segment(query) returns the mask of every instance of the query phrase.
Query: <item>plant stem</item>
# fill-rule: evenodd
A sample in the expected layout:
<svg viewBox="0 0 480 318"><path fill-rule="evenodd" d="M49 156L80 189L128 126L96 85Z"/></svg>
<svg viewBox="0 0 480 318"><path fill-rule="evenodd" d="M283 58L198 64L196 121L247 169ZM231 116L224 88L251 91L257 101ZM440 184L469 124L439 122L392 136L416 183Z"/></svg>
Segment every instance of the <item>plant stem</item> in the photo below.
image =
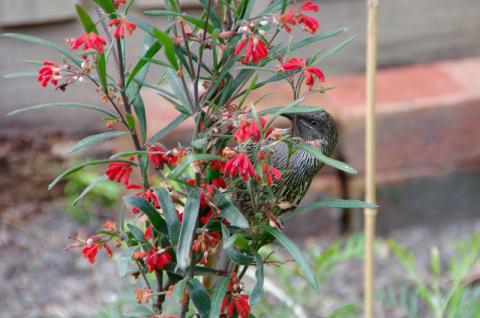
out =
<svg viewBox="0 0 480 318"><path fill-rule="evenodd" d="M200 108L199 97L199 93L198 86L200 78L201 67L203 59L203 54L204 48L202 47L204 44L206 37L210 14L212 4L212 0L209 0L208 2L204 28L202 38L202 40L199 46L199 55L197 63L197 70L194 85L194 94L196 110L198 112Z"/></svg>

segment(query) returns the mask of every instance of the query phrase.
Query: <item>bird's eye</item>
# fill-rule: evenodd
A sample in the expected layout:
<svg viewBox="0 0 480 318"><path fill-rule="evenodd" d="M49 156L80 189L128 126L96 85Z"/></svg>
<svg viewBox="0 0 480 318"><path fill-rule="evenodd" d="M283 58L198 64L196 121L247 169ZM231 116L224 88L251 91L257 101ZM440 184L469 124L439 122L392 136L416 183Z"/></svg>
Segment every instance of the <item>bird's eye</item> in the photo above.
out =
<svg viewBox="0 0 480 318"><path fill-rule="evenodd" d="M318 122L314 120L312 122L311 120L311 125L315 126L318 125Z"/></svg>

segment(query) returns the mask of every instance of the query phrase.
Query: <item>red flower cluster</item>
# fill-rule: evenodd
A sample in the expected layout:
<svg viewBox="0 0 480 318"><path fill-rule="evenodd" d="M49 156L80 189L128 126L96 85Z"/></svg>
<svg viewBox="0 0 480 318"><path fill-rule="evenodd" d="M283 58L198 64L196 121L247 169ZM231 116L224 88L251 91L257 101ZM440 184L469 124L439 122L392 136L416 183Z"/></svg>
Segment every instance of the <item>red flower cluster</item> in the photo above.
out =
<svg viewBox="0 0 480 318"><path fill-rule="evenodd" d="M82 249L82 253L85 259L89 259L88 260L92 265L95 261L95 259L99 249L104 248L106 249L107 253L111 258L112 256L112 251L108 245L101 240L102 239L96 236L93 236L87 240L86 244Z"/></svg>
<svg viewBox="0 0 480 318"><path fill-rule="evenodd" d="M232 273L232 277L228 287L229 293L225 296L223 300L221 309L221 313L226 314L226 318L231 318L235 317L235 312L239 318L248 318L250 314L249 295L242 293L242 288L238 279L236 273Z"/></svg>
<svg viewBox="0 0 480 318"><path fill-rule="evenodd" d="M126 4L126 0L114 0L114 5L117 10L120 6L120 5L125 4Z"/></svg>
<svg viewBox="0 0 480 318"><path fill-rule="evenodd" d="M145 263L147 264L148 270L149 271L151 272L155 270L161 270L165 268L165 266L172 262L173 258L168 251L160 251L158 248L154 247L153 248L149 250L149 251L145 257Z"/></svg>
<svg viewBox="0 0 480 318"><path fill-rule="evenodd" d="M124 184L128 186L130 174L132 173L132 168L130 164L131 163L123 162L113 162L109 163L108 167L105 171L105 173L108 177L110 181L115 181L120 183L123 177L123 180ZM131 156L128 160L132 161L135 159Z"/></svg>
<svg viewBox="0 0 480 318"><path fill-rule="evenodd" d="M280 170L276 169L275 167L271 166L266 163L262 167L262 171L264 176L266 176L267 181L267 185L270 186L273 184L273 180L274 178L277 182L278 181L280 180L282 175Z"/></svg>
<svg viewBox="0 0 480 318"><path fill-rule="evenodd" d="M222 176L221 174L225 167L225 162L217 160L213 160L210 167L209 174L210 183L215 187L219 189L223 189L227 188L227 185L225 180Z"/></svg>
<svg viewBox="0 0 480 318"><path fill-rule="evenodd" d="M134 195L143 198L151 203L154 207L158 209L160 207L158 199L156 195L153 190L149 189L148 189L143 192L141 192ZM135 184L131 184L126 187L129 189L139 189L142 187L139 185ZM141 212L140 211L139 209L135 207L134 206L131 210L133 214L137 214Z"/></svg>
<svg viewBox="0 0 480 318"><path fill-rule="evenodd" d="M131 35L132 33L136 28L136 24L133 22L128 20L128 19L120 17L121 18L116 18L112 20L109 22L109 26L111 26L115 25L116 27L114 30L113 34L116 39L120 39L119 38L123 39L125 36L125 30L127 30L128 34Z"/></svg>
<svg viewBox="0 0 480 318"><path fill-rule="evenodd" d="M61 69L59 65L52 61L47 60L43 60L43 65L42 69L41 67L38 73L37 80L41 83L42 87L46 87L49 82L54 85L56 86L58 84L58 80L62 78L63 77L59 74Z"/></svg>
<svg viewBox="0 0 480 318"><path fill-rule="evenodd" d="M164 164L174 165L178 164L178 163L183 156L184 152L175 148L171 150L167 151L167 150L157 145L153 145L148 148L149 155L148 156L149 161L154 165L155 169L163 169Z"/></svg>
<svg viewBox="0 0 480 318"><path fill-rule="evenodd" d="M246 142L251 139L257 142L261 139L261 132L265 127L266 121L263 117L259 116L259 120L262 127L259 129L257 122L253 119L246 119L241 121L238 130L234 133L233 138L235 140L239 143ZM264 137L268 137L272 130L273 129L269 128Z"/></svg>
<svg viewBox="0 0 480 318"><path fill-rule="evenodd" d="M244 55L240 61L244 64L248 64L249 62L256 63L261 60L268 56L268 50L267 46L262 39L257 36L253 35L248 36L243 38L237 45L234 51L235 55L239 55L246 46Z"/></svg>
<svg viewBox="0 0 480 318"><path fill-rule="evenodd" d="M312 66L307 66L305 59L290 58L286 63L281 64L281 69L285 71L300 69L303 70L306 81L307 86L313 87L315 80L315 76L321 82L325 82L325 76L323 72L319 68Z"/></svg>
<svg viewBox="0 0 480 318"><path fill-rule="evenodd" d="M292 9L287 11L279 17L279 20L283 25L286 31L290 33L292 30L289 25L295 25L299 24L303 25L303 30L315 34L318 28L319 28L319 24L317 20L303 13L305 11L319 12L319 6L313 3L309 0L302 4L299 9Z"/></svg>
<svg viewBox="0 0 480 318"><path fill-rule="evenodd" d="M221 238L221 234L218 232L209 232L206 230L199 235L192 245L192 251L198 253L202 253L203 257L200 263L205 264L211 251L217 246Z"/></svg>
<svg viewBox="0 0 480 318"><path fill-rule="evenodd" d="M93 32L89 33L82 34L75 39L67 39L67 41L70 45L72 49L76 50L77 49L81 46L83 45L83 50L86 50L93 49L97 50L99 54L103 54L104 48L103 50L103 46L107 44L106 40L97 34ZM86 59L86 56L83 56L84 59Z"/></svg>
<svg viewBox="0 0 480 318"><path fill-rule="evenodd" d="M235 156L228 161L225 167L225 171L224 172L226 176L231 176L233 177L239 175L246 181L255 176L255 172L253 166L248 157L246 153L240 153Z"/></svg>

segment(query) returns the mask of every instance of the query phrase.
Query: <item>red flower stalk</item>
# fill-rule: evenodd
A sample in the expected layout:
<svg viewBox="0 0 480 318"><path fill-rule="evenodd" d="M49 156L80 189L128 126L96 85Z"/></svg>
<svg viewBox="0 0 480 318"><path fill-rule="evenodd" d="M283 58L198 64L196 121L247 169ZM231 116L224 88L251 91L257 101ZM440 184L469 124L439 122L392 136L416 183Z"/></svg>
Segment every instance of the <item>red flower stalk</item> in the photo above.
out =
<svg viewBox="0 0 480 318"><path fill-rule="evenodd" d="M87 259L92 265L95 261L95 259L99 249L104 248L106 249L107 253L111 258L112 256L112 251L109 246L105 243L101 241L102 240L98 237L94 236L88 239L86 244L82 249L82 253L85 259Z"/></svg>
<svg viewBox="0 0 480 318"><path fill-rule="evenodd" d="M114 0L114 5L117 10L120 6L120 5L125 4L126 4L126 0Z"/></svg>
<svg viewBox="0 0 480 318"><path fill-rule="evenodd" d="M56 86L58 84L58 80L62 78L60 74L61 67L53 61L45 60L43 62L43 67L39 69L37 80L41 83L42 87L46 87L49 82L54 85Z"/></svg>
<svg viewBox="0 0 480 318"><path fill-rule="evenodd" d="M240 153L228 161L225 167L225 175L235 176L240 175L244 181L250 180L248 179L255 176L255 172L253 167L246 153Z"/></svg>
<svg viewBox="0 0 480 318"><path fill-rule="evenodd" d="M161 270L165 268L165 266L172 262L173 258L168 251L162 251L155 247L151 249L150 249L145 259L145 263L147 264L148 270L149 271L151 272L157 269Z"/></svg>
<svg viewBox="0 0 480 318"><path fill-rule="evenodd" d="M159 146L155 145L148 147L149 156L148 154L148 157L149 161L154 165L155 169L162 169L164 166L165 161L164 157L164 153L167 151L165 149Z"/></svg>
<svg viewBox="0 0 480 318"><path fill-rule="evenodd" d="M143 192L141 192L134 195L143 198L148 201L154 205L154 207L158 209L160 207L158 199L155 193L150 189L148 189ZM136 184L131 184L126 187L129 189L133 189L140 188L142 187ZM131 211L133 214L137 214L141 212L138 208L134 207L132 207Z"/></svg>
<svg viewBox="0 0 480 318"><path fill-rule="evenodd" d="M282 175L280 170L276 169L275 167L271 166L266 163L262 167L262 171L264 176L266 176L267 180L267 185L270 186L273 184L273 180L274 178L277 182L278 181L280 180Z"/></svg>
<svg viewBox="0 0 480 318"><path fill-rule="evenodd" d="M304 14L303 12L310 11L315 12L319 12L319 6L313 3L309 0L304 3L297 9L292 9L287 11L278 18L280 22L289 34L292 30L290 26L291 25L303 24L303 30L315 34L319 26L318 21L312 17Z"/></svg>
<svg viewBox="0 0 480 318"><path fill-rule="evenodd" d="M321 82L325 82L325 76L323 72L319 68L312 66L307 66L305 59L290 58L286 63L281 64L281 69L285 71L293 70L301 68L303 70L306 81L306 85L311 88L314 84L315 80L315 76Z"/></svg>
<svg viewBox="0 0 480 318"><path fill-rule="evenodd" d="M136 299L138 304L147 303L149 302L152 295L152 290L147 288L137 288L135 289L135 293Z"/></svg>
<svg viewBox="0 0 480 318"><path fill-rule="evenodd" d="M238 56L246 46L244 55L240 61L244 64L248 64L249 62L256 63L261 60L268 56L268 50L267 46L262 39L256 36L252 35L243 38L238 44L233 52Z"/></svg>
<svg viewBox="0 0 480 318"><path fill-rule="evenodd" d="M151 226L148 226L144 233L144 238L148 240L152 239L152 236L153 226L149 225Z"/></svg>
<svg viewBox="0 0 480 318"><path fill-rule="evenodd" d="M221 311L222 313L226 314L226 318L231 318L235 317L235 312L239 318L248 318L250 314L249 296L250 295L244 294L240 294L242 295L238 295L226 296L223 300Z"/></svg>
<svg viewBox="0 0 480 318"><path fill-rule="evenodd" d="M121 182L122 178L125 185L129 185L129 179L130 175L132 172L132 168L130 164L131 163L121 162L112 162L110 163L109 163L108 167L105 171L105 173L108 177L110 181L112 181ZM132 157L128 159L132 161L135 159Z"/></svg>
<svg viewBox="0 0 480 318"><path fill-rule="evenodd" d="M109 26L113 26L114 25L116 26L113 33L114 37L117 39L121 38L122 40L125 36L125 30L127 30L128 34L131 35L132 33L136 28L136 24L133 22L128 20L128 19L120 17L121 18L116 18L112 20L109 22Z"/></svg>
<svg viewBox="0 0 480 318"><path fill-rule="evenodd" d="M67 41L70 45L72 49L76 50L77 49L81 46L83 45L83 50L86 50L93 49L97 50L99 54L103 54L103 46L107 44L106 40L97 34L93 32L89 33L82 34L75 39L68 39ZM82 58L86 59L86 55Z"/></svg>

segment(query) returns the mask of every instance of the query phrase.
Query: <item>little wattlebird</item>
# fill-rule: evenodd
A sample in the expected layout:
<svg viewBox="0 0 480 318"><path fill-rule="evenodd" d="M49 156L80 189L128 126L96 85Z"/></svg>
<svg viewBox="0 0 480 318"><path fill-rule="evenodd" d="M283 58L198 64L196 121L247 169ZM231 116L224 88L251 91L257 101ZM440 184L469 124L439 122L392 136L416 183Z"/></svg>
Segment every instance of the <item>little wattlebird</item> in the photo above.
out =
<svg viewBox="0 0 480 318"><path fill-rule="evenodd" d="M272 142L271 147L273 151L270 158L270 164L281 171L282 175L280 181L272 186L272 193L277 202L286 202L288 207L284 208L278 207L269 211L262 210L263 203L261 195L256 207L253 206L250 196L243 185L243 191L232 191L231 200L251 224L260 221L275 218L282 214L295 209L307 192L315 175L320 171L325 164L305 151L297 150L292 154L287 143L307 143L326 156L330 156L333 152L337 143L337 128L333 118L327 111L317 111L304 113L286 114L281 115L291 120L292 127L287 141ZM216 264L218 270L230 272L235 270L235 265L224 251L219 251ZM254 156L252 144L250 155L251 161Z"/></svg>

